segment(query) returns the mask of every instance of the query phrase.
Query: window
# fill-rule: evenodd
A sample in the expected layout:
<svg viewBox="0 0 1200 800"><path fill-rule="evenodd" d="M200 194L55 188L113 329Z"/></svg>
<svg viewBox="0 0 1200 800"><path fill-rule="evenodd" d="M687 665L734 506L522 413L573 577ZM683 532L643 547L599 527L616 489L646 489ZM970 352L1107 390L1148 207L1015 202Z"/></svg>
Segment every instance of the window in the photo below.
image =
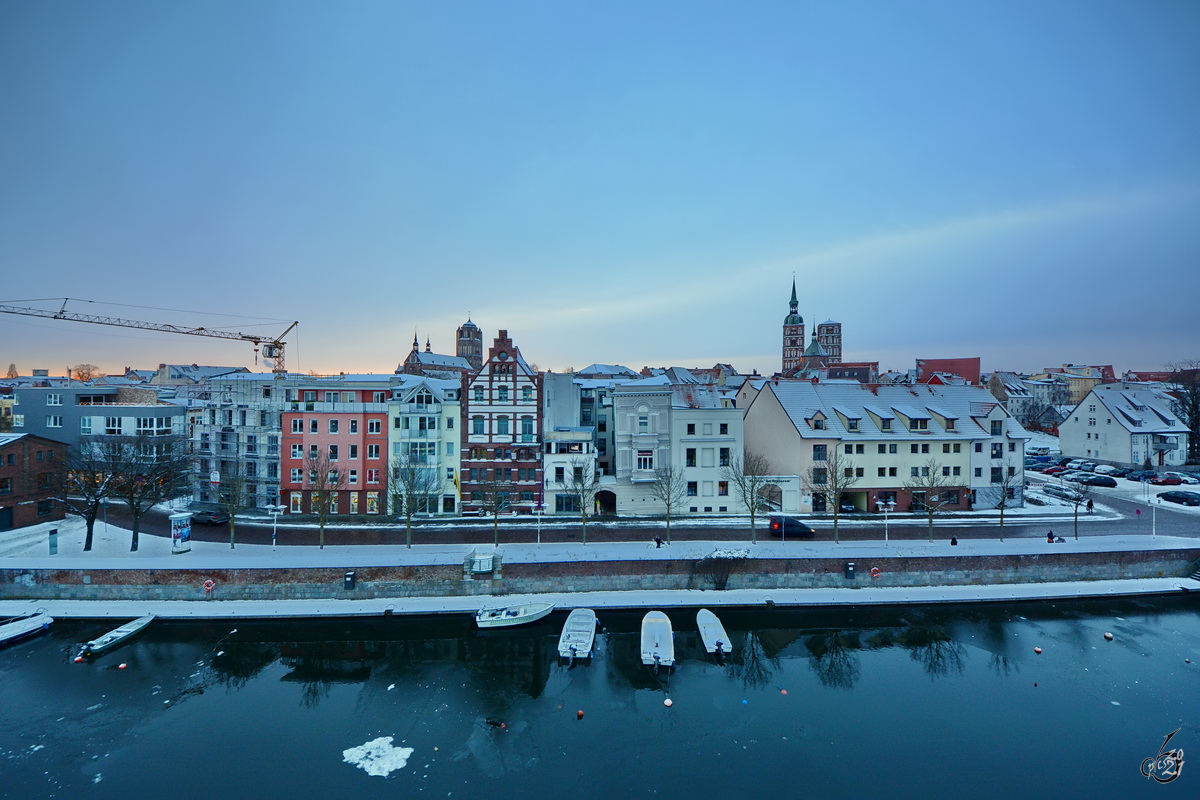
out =
<svg viewBox="0 0 1200 800"><path fill-rule="evenodd" d="M121 435L121 421L119 417L105 417L105 435ZM14 426L16 426L16 418L14 415Z"/></svg>
<svg viewBox="0 0 1200 800"><path fill-rule="evenodd" d="M921 443L921 453L926 454L930 452L928 443Z"/></svg>
<svg viewBox="0 0 1200 800"><path fill-rule="evenodd" d="M555 482L560 484L564 482L565 478L565 468L560 466L555 468Z"/></svg>
<svg viewBox="0 0 1200 800"><path fill-rule="evenodd" d="M730 448L720 448L719 453L719 466L726 467L730 465Z"/></svg>
<svg viewBox="0 0 1200 800"><path fill-rule="evenodd" d="M982 468L977 466L974 470L974 478L982 478Z"/></svg>
<svg viewBox="0 0 1200 800"><path fill-rule="evenodd" d="M729 485L728 481L718 481L718 496L728 496L729 492Z"/></svg>
<svg viewBox="0 0 1200 800"><path fill-rule="evenodd" d="M910 467L910 477L915 478L919 477L920 472L918 467Z"/></svg>
<svg viewBox="0 0 1200 800"><path fill-rule="evenodd" d="M303 445L298 443L291 444L291 459L299 459L303 458Z"/></svg>
<svg viewBox="0 0 1200 800"><path fill-rule="evenodd" d="M686 431L687 435L696 435L696 426L693 422L686 425Z"/></svg>
<svg viewBox="0 0 1200 800"><path fill-rule="evenodd" d="M330 419L328 422L328 434L335 434L339 433L339 419Z"/></svg>
<svg viewBox="0 0 1200 800"><path fill-rule="evenodd" d="M483 402L484 398L484 392L482 387L476 387L473 394L473 398L475 402Z"/></svg>
<svg viewBox="0 0 1200 800"><path fill-rule="evenodd" d="M446 419L445 429L450 430L454 430L454 419L452 416L448 416Z"/></svg>
<svg viewBox="0 0 1200 800"><path fill-rule="evenodd" d="M886 477L886 467L877 467L877 477Z"/></svg>
<svg viewBox="0 0 1200 800"><path fill-rule="evenodd" d="M983 444L980 442L976 442L974 445L974 452L979 453L983 453Z"/></svg>
<svg viewBox="0 0 1200 800"><path fill-rule="evenodd" d="M719 423L719 435L728 435L728 423Z"/></svg>
<svg viewBox="0 0 1200 800"><path fill-rule="evenodd" d="M291 432L294 434L303 434L303 420L298 418L291 419Z"/></svg>
<svg viewBox="0 0 1200 800"><path fill-rule="evenodd" d="M532 436L534 433L534 418L531 416L523 416L521 419L521 434L524 436Z"/></svg>
<svg viewBox="0 0 1200 800"><path fill-rule="evenodd" d="M294 484L299 484L303 482L303 468L292 468L290 471L290 482Z"/></svg>
<svg viewBox="0 0 1200 800"><path fill-rule="evenodd" d="M1000 483L1003 478L1003 469L1000 467L991 467L990 479L991 483Z"/></svg>
<svg viewBox="0 0 1200 800"><path fill-rule="evenodd" d="M942 452L947 454L951 452L951 445L948 443L944 443L942 447Z"/></svg>
<svg viewBox="0 0 1200 800"><path fill-rule="evenodd" d="M953 453L960 453L961 451L961 443L954 443L952 449Z"/></svg>
<svg viewBox="0 0 1200 800"><path fill-rule="evenodd" d="M1003 458L1003 443L993 443L991 449L991 458L996 459Z"/></svg>
<svg viewBox="0 0 1200 800"><path fill-rule="evenodd" d="M892 419L881 419L881 429L884 431L891 431L892 427Z"/></svg>
<svg viewBox="0 0 1200 800"><path fill-rule="evenodd" d="M812 420L811 424L813 429L818 430L824 430L825 426L824 424L825 420L821 418L817 418Z"/></svg>
<svg viewBox="0 0 1200 800"><path fill-rule="evenodd" d="M844 447L844 453L847 455L854 455L854 444L845 444Z"/></svg>
<svg viewBox="0 0 1200 800"><path fill-rule="evenodd" d="M498 435L505 435L509 434L509 425L510 419L506 416L500 416L496 418L497 427L496 431Z"/></svg>
<svg viewBox="0 0 1200 800"><path fill-rule="evenodd" d="M48 415L46 418L46 427L51 428L61 428L63 424L63 417L60 415Z"/></svg>
<svg viewBox="0 0 1200 800"><path fill-rule="evenodd" d="M472 418L472 433L475 434L481 435L485 433L485 426L484 417L481 415L477 415Z"/></svg>
<svg viewBox="0 0 1200 800"><path fill-rule="evenodd" d="M378 404L387 402L387 392L383 391L373 391L372 396L372 402Z"/></svg>
<svg viewBox="0 0 1200 800"><path fill-rule="evenodd" d="M380 419L369 419L367 422L367 434L380 434L382 426Z"/></svg>
<svg viewBox="0 0 1200 800"><path fill-rule="evenodd" d="M847 424L848 430L853 431L859 430L859 420L855 418L851 418L847 420Z"/></svg>
<svg viewBox="0 0 1200 800"><path fill-rule="evenodd" d="M687 481L686 492L687 496L697 496L698 492L697 481Z"/></svg>
<svg viewBox="0 0 1200 800"><path fill-rule="evenodd" d="M1009 442L1008 445L1008 451L1011 452L1015 452L1016 444L1015 442Z"/></svg>
<svg viewBox="0 0 1200 800"><path fill-rule="evenodd" d="M376 484L380 483L380 469L367 469L367 484Z"/></svg>
<svg viewBox="0 0 1200 800"><path fill-rule="evenodd" d="M910 445L910 453L915 454L919 452L919 446L915 443Z"/></svg>
<svg viewBox="0 0 1200 800"><path fill-rule="evenodd" d="M80 431L81 435L92 435L92 417L82 417L80 421Z"/></svg>
<svg viewBox="0 0 1200 800"><path fill-rule="evenodd" d="M319 419L311 419L310 422L309 429L310 433L315 434L319 432Z"/></svg>
<svg viewBox="0 0 1200 800"><path fill-rule="evenodd" d="M357 434L359 427L357 419L350 419L349 422L349 434Z"/></svg>
<svg viewBox="0 0 1200 800"><path fill-rule="evenodd" d="M813 460L816 461L822 462L827 460L827 445L821 444L813 445Z"/></svg>
<svg viewBox="0 0 1200 800"><path fill-rule="evenodd" d="M945 429L948 431L952 431L956 430L956 420L952 418L947 418L945 421Z"/></svg>
<svg viewBox="0 0 1200 800"><path fill-rule="evenodd" d="M696 467L696 448L687 448L685 452L685 466L690 467Z"/></svg>
<svg viewBox="0 0 1200 800"><path fill-rule="evenodd" d="M339 445L329 445L328 450L328 457L329 461L334 461L338 460L339 452Z"/></svg>
<svg viewBox="0 0 1200 800"><path fill-rule="evenodd" d="M13 479L10 477L0 477L0 495L11 494L13 490Z"/></svg>
<svg viewBox="0 0 1200 800"><path fill-rule="evenodd" d="M828 483L828 474L826 468L812 468L812 481L814 485L824 485Z"/></svg>
<svg viewBox="0 0 1200 800"><path fill-rule="evenodd" d="M509 388L503 385L498 388L498 402L509 402Z"/></svg>
<svg viewBox="0 0 1200 800"><path fill-rule="evenodd" d="M878 454L885 454L887 446L884 444L879 444L877 450Z"/></svg>
<svg viewBox="0 0 1200 800"><path fill-rule="evenodd" d="M367 460L378 460L380 457L380 444L367 444Z"/></svg>
<svg viewBox="0 0 1200 800"><path fill-rule="evenodd" d="M311 444L309 447L309 458L316 460L315 459L319 458L319 447L315 444Z"/></svg>
<svg viewBox="0 0 1200 800"><path fill-rule="evenodd" d="M348 484L353 485L358 485L358 469L349 469L348 472Z"/></svg>
<svg viewBox="0 0 1200 800"><path fill-rule="evenodd" d="M638 415L638 433L643 434L648 433L648 415Z"/></svg>
<svg viewBox="0 0 1200 800"><path fill-rule="evenodd" d="M637 450L636 468L639 470L654 470L654 465L653 450Z"/></svg>
<svg viewBox="0 0 1200 800"><path fill-rule="evenodd" d="M1001 436L1003 433L1004 420L992 420L990 425L991 429L991 436Z"/></svg>
<svg viewBox="0 0 1200 800"><path fill-rule="evenodd" d="M943 477L949 477L950 475L950 467L946 466L942 466L942 473Z"/></svg>

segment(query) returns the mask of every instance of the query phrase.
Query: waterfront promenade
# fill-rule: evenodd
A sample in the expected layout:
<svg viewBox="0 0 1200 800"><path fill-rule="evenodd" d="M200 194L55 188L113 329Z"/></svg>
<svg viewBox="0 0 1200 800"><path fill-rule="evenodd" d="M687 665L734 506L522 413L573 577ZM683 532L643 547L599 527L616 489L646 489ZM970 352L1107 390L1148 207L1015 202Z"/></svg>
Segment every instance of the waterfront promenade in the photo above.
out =
<svg viewBox="0 0 1200 800"><path fill-rule="evenodd" d="M227 542L193 542L191 553L171 554L168 539L144 536L138 553L128 553L129 531L98 526L93 552L82 553L82 523L72 518L59 523L58 554L48 554L48 526L8 533L0 553L0 618L42 609L58 617L130 617L150 613L166 618L287 617L459 613L536 598L563 607L623 608L689 606L815 606L997 601L1200 592L1200 582L1191 575L1200 556L1200 536L1096 535L1051 544L1040 537L962 539L954 546L944 539L860 540L838 544L824 539L785 542L760 535L759 543L691 540L657 548L653 542L553 542L492 545L466 544L299 546L239 545L231 549ZM702 565L724 557L744 566L728 577L728 588L717 589ZM474 555L498 555L494 574L472 575L469 566ZM346 586L347 573L354 573L354 587Z"/></svg>

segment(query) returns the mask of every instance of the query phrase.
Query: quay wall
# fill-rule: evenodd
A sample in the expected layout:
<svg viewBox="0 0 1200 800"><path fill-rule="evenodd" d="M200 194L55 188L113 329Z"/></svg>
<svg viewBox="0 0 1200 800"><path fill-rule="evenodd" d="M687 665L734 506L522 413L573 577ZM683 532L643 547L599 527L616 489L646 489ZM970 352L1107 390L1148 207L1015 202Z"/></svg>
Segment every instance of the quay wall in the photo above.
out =
<svg viewBox="0 0 1200 800"><path fill-rule="evenodd" d="M597 591L847 588L873 586L906 587L1008 584L1184 577L1196 568L1200 547L1150 551L868 558L855 560L854 578L847 577L846 558L701 559L565 562L496 564L493 573L473 574L468 561L461 565L343 567L191 569L40 569L0 568L0 600L35 599L84 600L266 600L377 599L412 597L459 597Z"/></svg>

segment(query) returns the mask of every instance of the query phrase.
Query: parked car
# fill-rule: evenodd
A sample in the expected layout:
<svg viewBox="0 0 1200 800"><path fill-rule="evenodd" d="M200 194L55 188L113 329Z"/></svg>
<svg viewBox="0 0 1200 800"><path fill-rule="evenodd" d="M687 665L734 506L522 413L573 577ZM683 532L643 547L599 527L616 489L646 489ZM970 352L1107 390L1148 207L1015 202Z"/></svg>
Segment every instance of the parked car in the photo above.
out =
<svg viewBox="0 0 1200 800"><path fill-rule="evenodd" d="M1149 482L1154 485L1180 485L1184 482L1179 477L1167 474L1162 474L1150 479Z"/></svg>
<svg viewBox="0 0 1200 800"><path fill-rule="evenodd" d="M781 537L794 536L805 538L813 538L816 532L805 523L793 517L778 515L774 515L769 518L769 528L772 535Z"/></svg>
<svg viewBox="0 0 1200 800"><path fill-rule="evenodd" d="M1139 482L1144 482L1156 477L1157 473L1153 470L1135 470L1130 472L1125 476L1127 480Z"/></svg>
<svg viewBox="0 0 1200 800"><path fill-rule="evenodd" d="M1122 467L1116 467L1107 473L1113 477L1124 477L1128 475L1131 471L1130 469Z"/></svg>
<svg viewBox="0 0 1200 800"><path fill-rule="evenodd" d="M1110 465L1102 464L1097 466L1093 471L1098 474L1112 475L1119 471L1117 467Z"/></svg>
<svg viewBox="0 0 1200 800"><path fill-rule="evenodd" d="M1050 475L1057 475L1067 471L1067 468L1064 466L1054 466L1043 470L1043 474Z"/></svg>
<svg viewBox="0 0 1200 800"><path fill-rule="evenodd" d="M1057 475L1062 480L1072 482L1080 482L1087 478L1092 477L1091 474L1081 470L1073 470Z"/></svg>
<svg viewBox="0 0 1200 800"><path fill-rule="evenodd" d="M193 512L192 521L203 524L221 524L229 522L230 517L227 512L219 510L202 510Z"/></svg>
<svg viewBox="0 0 1200 800"><path fill-rule="evenodd" d="M1110 476L1101 474L1094 474L1083 477L1079 482L1084 485L1105 487L1108 488L1114 488L1118 485L1116 479Z"/></svg>
<svg viewBox="0 0 1200 800"><path fill-rule="evenodd" d="M1076 488L1054 484L1043 487L1043 492L1051 496L1066 500L1073 501L1082 499L1083 495Z"/></svg>
<svg viewBox="0 0 1200 800"><path fill-rule="evenodd" d="M1161 474L1168 476L1178 477L1183 484L1195 485L1200 483L1200 479L1193 475L1187 473L1172 471L1167 471Z"/></svg>
<svg viewBox="0 0 1200 800"><path fill-rule="evenodd" d="M853 501L843 499L839 503L839 511L843 513L856 513L858 510Z"/></svg>
<svg viewBox="0 0 1200 800"><path fill-rule="evenodd" d="M1200 493L1190 491L1178 490L1157 493L1157 497L1166 501L1189 506L1200 506Z"/></svg>

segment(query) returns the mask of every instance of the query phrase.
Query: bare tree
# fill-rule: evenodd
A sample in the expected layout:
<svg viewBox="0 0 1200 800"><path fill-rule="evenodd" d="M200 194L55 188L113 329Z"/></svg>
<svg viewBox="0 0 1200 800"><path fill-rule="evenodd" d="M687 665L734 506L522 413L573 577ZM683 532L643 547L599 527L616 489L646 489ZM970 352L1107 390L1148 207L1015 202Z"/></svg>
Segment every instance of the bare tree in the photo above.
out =
<svg viewBox="0 0 1200 800"><path fill-rule="evenodd" d="M1079 540L1079 510L1082 505L1090 512L1094 508L1093 491L1093 486L1086 484L1072 484L1075 491L1070 501L1073 505L1074 529L1074 539Z"/></svg>
<svg viewBox="0 0 1200 800"><path fill-rule="evenodd" d="M1200 463L1200 359L1192 359L1171 364L1172 374L1167 380L1172 385L1175 410L1190 432L1188 439L1188 463Z"/></svg>
<svg viewBox="0 0 1200 800"><path fill-rule="evenodd" d="M503 467L490 470L486 469L481 469L481 478L476 484L476 488L472 493L478 495L478 502L481 512L492 515L493 523L494 546L499 547L498 524L499 516L509 510L511 503L512 484L507 480L506 472L502 472Z"/></svg>
<svg viewBox="0 0 1200 800"><path fill-rule="evenodd" d="M1005 519L1005 512L1010 503L1014 502L1016 498L1016 489L1024 485L1024 473L1023 468L1018 472L1015 462L1006 462L1000 469L1000 473L993 477L992 485L999 493L996 508L1000 511L999 520L999 540L1004 541L1003 531Z"/></svg>
<svg viewBox="0 0 1200 800"><path fill-rule="evenodd" d="M243 462L235 456L233 460L225 460L220 463L220 482L218 486L218 494L219 502L229 516L230 544L231 549L235 548L236 528L236 514L246 508L249 502L245 470Z"/></svg>
<svg viewBox="0 0 1200 800"><path fill-rule="evenodd" d="M903 486L912 496L912 509L924 511L927 517L929 542L933 540L933 521L934 515L943 511L947 506L955 504L958 500L951 494L956 489L956 483L952 477L946 474L941 465L936 459L930 459L921 466L913 468L915 472Z"/></svg>
<svg viewBox="0 0 1200 800"><path fill-rule="evenodd" d="M85 382L100 376L100 370L96 365L88 363L80 363L71 367L71 374L74 379Z"/></svg>
<svg viewBox="0 0 1200 800"><path fill-rule="evenodd" d="M90 438L69 447L64 460L57 462L53 475L56 499L69 513L85 520L86 530L83 551L92 550L95 520L113 489L113 475L95 442Z"/></svg>
<svg viewBox="0 0 1200 800"><path fill-rule="evenodd" d="M310 445L310 450L304 461L305 476L309 492L310 513L316 515L319 527L319 548L323 549L325 542L325 527L331 513L336 513L336 501L346 482L346 476L337 466L335 460L331 459L328 451L317 445Z"/></svg>
<svg viewBox="0 0 1200 800"><path fill-rule="evenodd" d="M6 379L13 379L19 377L19 373L15 364L16 363L10 363L6 375Z"/></svg>
<svg viewBox="0 0 1200 800"><path fill-rule="evenodd" d="M682 468L668 465L655 469L655 477L648 487L652 496L664 504L666 512L666 539L669 544L671 540L671 520L674 509L686 500L687 482Z"/></svg>
<svg viewBox="0 0 1200 800"><path fill-rule="evenodd" d="M599 488L596 480L595 461L590 459L576 458L570 462L571 472L567 475L565 483L567 492L578 500L581 525L582 544L587 544L587 535L586 531L588 518L594 511L596 494Z"/></svg>
<svg viewBox="0 0 1200 800"><path fill-rule="evenodd" d="M827 453L825 462L817 462L801 477L805 488L814 495L823 494L827 497L827 502L833 506L835 544L840 542L839 530L840 508L843 493L856 484L861 476L861 468L857 467L853 457L842 452L842 445L835 443Z"/></svg>
<svg viewBox="0 0 1200 800"><path fill-rule="evenodd" d="M763 495L763 490L771 481L774 469L770 461L763 455L747 451L744 456L732 455L728 465L722 468L723 477L727 480L750 515L752 543L757 543L756 519L759 512L769 510L767 500Z"/></svg>
<svg viewBox="0 0 1200 800"><path fill-rule="evenodd" d="M392 513L401 515L405 518L406 534L406 548L412 548L412 519L416 513L429 513L442 492L442 483L436 463L432 466L426 463L425 457L419 456L398 455L393 458L391 464L391 487Z"/></svg>
<svg viewBox="0 0 1200 800"><path fill-rule="evenodd" d="M98 453L110 475L110 496L123 502L130 512L132 532L130 552L138 550L140 523L142 518L154 505L183 495L190 489L191 463L185 440L178 436L104 436L97 440Z"/></svg>

